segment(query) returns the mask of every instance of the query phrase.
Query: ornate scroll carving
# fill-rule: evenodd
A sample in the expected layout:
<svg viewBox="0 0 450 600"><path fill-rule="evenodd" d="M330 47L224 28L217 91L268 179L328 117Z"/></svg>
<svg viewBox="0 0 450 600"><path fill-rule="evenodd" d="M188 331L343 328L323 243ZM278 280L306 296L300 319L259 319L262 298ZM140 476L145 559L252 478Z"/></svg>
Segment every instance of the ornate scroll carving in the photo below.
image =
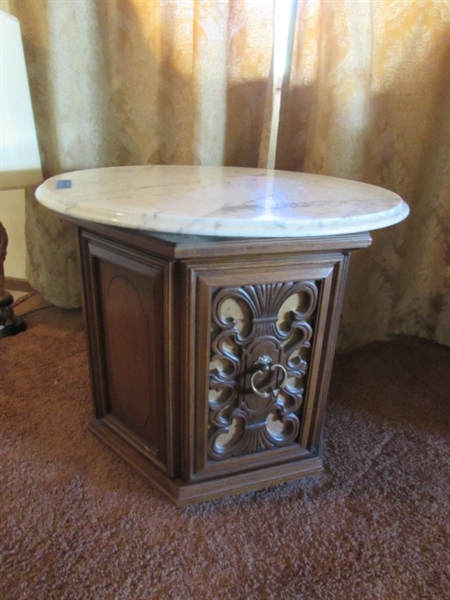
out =
<svg viewBox="0 0 450 600"><path fill-rule="evenodd" d="M208 453L211 460L219 460L288 445L296 441L299 435L305 376L308 365L310 343L313 333L312 325L318 301L319 291L315 282L311 281L251 285L216 290L212 300L211 360L210 364ZM281 368L259 371L262 356ZM255 393L254 383L257 379L258 389L267 393Z"/></svg>

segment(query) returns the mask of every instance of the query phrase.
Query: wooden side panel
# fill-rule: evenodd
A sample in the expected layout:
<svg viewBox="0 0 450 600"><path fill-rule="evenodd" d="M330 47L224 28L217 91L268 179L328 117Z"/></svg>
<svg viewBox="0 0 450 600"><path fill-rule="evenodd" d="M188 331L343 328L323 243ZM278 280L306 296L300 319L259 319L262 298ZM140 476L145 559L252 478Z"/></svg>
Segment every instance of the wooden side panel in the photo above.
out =
<svg viewBox="0 0 450 600"><path fill-rule="evenodd" d="M89 277L84 278L89 288L86 315L96 333L90 336L91 369L97 418L132 446L165 471L173 472L173 452L171 445L170 391L166 376L170 370L165 349L168 327L167 320L169 309L165 302L169 273L168 263L156 257L146 256L134 250L85 235L84 244L84 261L88 266Z"/></svg>
<svg viewBox="0 0 450 600"><path fill-rule="evenodd" d="M109 393L109 412L116 417L144 440L148 449L164 461L165 448L164 429L160 423L164 421L163 382L160 376L163 371L162 322L158 317L158 309L161 305L161 288L162 272L148 266L143 273L135 272L131 265L122 266L104 259L98 261L99 282L103 308L102 319L107 366L107 377Z"/></svg>

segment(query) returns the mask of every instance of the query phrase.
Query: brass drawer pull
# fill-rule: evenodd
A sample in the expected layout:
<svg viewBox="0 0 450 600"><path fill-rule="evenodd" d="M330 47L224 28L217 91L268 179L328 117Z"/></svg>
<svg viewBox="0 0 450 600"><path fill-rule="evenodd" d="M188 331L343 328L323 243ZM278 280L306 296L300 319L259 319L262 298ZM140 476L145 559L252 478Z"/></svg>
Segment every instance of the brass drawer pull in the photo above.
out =
<svg viewBox="0 0 450 600"><path fill-rule="evenodd" d="M286 369L280 363L273 364L269 356L262 356L252 365L259 370L254 372L251 378L251 385L253 392L259 396L259 397L267 399L272 395L276 397L281 389L285 388L288 382L288 375ZM270 392L263 392L257 389L254 381L255 377L262 375L268 371L275 371L278 367L283 373L283 380L279 386L279 388L271 389Z"/></svg>

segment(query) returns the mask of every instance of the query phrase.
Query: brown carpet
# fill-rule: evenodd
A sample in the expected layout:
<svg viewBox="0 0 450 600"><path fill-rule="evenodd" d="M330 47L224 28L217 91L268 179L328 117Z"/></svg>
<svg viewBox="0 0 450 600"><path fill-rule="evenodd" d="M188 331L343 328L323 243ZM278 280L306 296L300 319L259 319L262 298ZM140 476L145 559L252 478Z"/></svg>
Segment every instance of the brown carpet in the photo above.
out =
<svg viewBox="0 0 450 600"><path fill-rule="evenodd" d="M450 349L416 338L402 338L371 344L336 359L326 420L326 471L325 475L179 510L146 484L87 431L91 406L84 336L79 312L48 308L28 315L28 332L0 341L1 481L0 514L0 598L10 600L192 599L237 600L293 599L398 600L450 599L450 368Z"/></svg>

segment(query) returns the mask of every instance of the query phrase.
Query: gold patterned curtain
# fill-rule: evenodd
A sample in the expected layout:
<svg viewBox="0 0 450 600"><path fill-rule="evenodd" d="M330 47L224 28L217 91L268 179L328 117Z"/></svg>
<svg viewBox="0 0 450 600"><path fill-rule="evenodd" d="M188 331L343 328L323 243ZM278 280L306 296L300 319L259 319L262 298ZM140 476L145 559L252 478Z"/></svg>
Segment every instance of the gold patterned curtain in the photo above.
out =
<svg viewBox="0 0 450 600"><path fill-rule="evenodd" d="M283 83L276 168L319 173L363 181L391 189L403 197L411 207L410 218L395 227L373 232L373 244L369 251L353 253L340 328L339 345L343 349L393 334L419 335L450 345L450 29L450 6L447 0L298 0L289 68Z"/></svg>
<svg viewBox="0 0 450 600"><path fill-rule="evenodd" d="M272 97L271 66L273 43L273 0L10 0L10 7L21 23L45 177L67 171L113 165L146 164L189 164L253 166L266 166ZM27 204L28 272L30 283L48 299L61 306L77 306L81 301L75 237L70 227L34 201L31 192Z"/></svg>
<svg viewBox="0 0 450 600"><path fill-rule="evenodd" d="M410 217L401 224L375 233L372 248L353 254L341 324L340 345L342 349L397 333L420 335L450 345L450 160L449 3L445 0L295 0L296 16L288 49L289 69L283 83L276 157L276 168L321 173L365 181L392 189L404 197L411 207ZM10 7L21 23L45 176L76 169L123 164L222 164L242 166L266 166L272 111L273 0L10 0ZM29 198L27 219L30 283L59 306L73 306L79 304L79 280L73 232L57 218Z"/></svg>

